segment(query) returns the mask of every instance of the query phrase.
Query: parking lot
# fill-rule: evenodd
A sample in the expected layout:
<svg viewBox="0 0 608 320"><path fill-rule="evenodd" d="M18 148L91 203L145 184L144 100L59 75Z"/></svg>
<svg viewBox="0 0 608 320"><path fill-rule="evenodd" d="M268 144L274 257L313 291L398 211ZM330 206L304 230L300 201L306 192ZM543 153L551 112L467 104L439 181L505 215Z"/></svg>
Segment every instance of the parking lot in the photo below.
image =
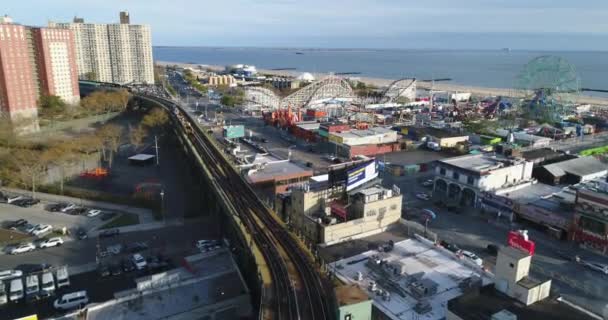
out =
<svg viewBox="0 0 608 320"><path fill-rule="evenodd" d="M203 251L196 246L197 240L204 238L209 239L217 239L218 235L216 228L208 219L184 226L170 227L158 230L142 231L120 234L104 237L70 241L63 246L39 250L27 254L14 256L4 256L0 261L0 270L24 270L24 278L28 268L45 263L55 266L69 265L70 267L85 264L90 265L89 271L77 274L70 274L71 285L66 289L58 290L55 296L43 301L35 302L27 302L23 300L0 307L3 312L1 318L5 317L12 319L35 313L42 317L55 316L61 314L52 307L52 300L57 298L59 293L73 292L86 289L91 302L100 302L113 298L113 293L135 287L134 279L141 276L161 271L181 264L181 259L185 256ZM132 263L133 254L140 254L145 261L146 266L140 270ZM9 283L5 289L9 290Z"/></svg>

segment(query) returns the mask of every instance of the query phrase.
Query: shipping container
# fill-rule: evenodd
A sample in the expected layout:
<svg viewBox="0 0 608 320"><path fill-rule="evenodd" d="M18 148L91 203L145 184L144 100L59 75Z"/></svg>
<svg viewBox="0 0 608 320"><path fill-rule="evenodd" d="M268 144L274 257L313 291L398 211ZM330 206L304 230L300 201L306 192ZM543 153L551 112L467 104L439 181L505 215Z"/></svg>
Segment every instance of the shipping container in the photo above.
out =
<svg viewBox="0 0 608 320"><path fill-rule="evenodd" d="M349 157L353 157L359 155L372 156L380 154L388 153L393 152L400 151L400 144L396 142L395 143L379 144L369 144L363 145L349 146Z"/></svg>

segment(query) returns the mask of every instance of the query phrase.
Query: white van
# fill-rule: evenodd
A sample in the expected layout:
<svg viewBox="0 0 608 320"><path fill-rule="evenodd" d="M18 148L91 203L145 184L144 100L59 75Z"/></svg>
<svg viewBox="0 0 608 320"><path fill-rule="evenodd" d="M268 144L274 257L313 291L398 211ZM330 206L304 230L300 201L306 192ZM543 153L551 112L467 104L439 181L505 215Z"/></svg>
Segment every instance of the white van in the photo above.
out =
<svg viewBox="0 0 608 320"><path fill-rule="evenodd" d="M40 291L39 284L38 275L34 274L35 275L30 275L26 277L26 287L25 292L26 296L36 294Z"/></svg>
<svg viewBox="0 0 608 320"><path fill-rule="evenodd" d="M83 307L89 302L88 296L86 291L80 291L76 292L65 294L60 298L55 300L53 304L56 309L67 310L79 307Z"/></svg>
<svg viewBox="0 0 608 320"><path fill-rule="evenodd" d="M55 284L53 276L54 275L50 272L46 272L42 274L41 279L42 285L42 289L45 293L52 294L54 293L55 289Z"/></svg>
<svg viewBox="0 0 608 320"><path fill-rule="evenodd" d="M7 303L8 301L8 300L4 283L1 280L0 282L0 305L3 305Z"/></svg>
<svg viewBox="0 0 608 320"><path fill-rule="evenodd" d="M57 288L61 288L65 286L69 286L70 284L69 276L68 271L66 266L62 266L64 267L61 267L56 270L56 274Z"/></svg>
<svg viewBox="0 0 608 320"><path fill-rule="evenodd" d="M15 279L11 280L10 285L10 289L9 298L11 302L14 302L19 300L23 298L24 297L23 282L21 278L17 278L19 279Z"/></svg>
<svg viewBox="0 0 608 320"><path fill-rule="evenodd" d="M3 280L9 280L14 278L21 277L23 274L21 270L3 270L1 271L0 272L0 281Z"/></svg>

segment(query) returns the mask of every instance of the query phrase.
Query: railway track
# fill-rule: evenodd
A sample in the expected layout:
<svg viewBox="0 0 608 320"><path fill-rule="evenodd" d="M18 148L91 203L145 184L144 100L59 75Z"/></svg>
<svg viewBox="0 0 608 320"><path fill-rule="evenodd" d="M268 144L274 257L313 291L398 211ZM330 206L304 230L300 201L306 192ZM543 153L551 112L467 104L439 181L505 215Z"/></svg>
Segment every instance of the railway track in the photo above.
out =
<svg viewBox="0 0 608 320"><path fill-rule="evenodd" d="M319 320L332 318L325 286L311 259L295 238L290 234L274 215L261 201L250 186L231 165L221 152L213 143L208 136L203 133L192 118L178 105L171 101L157 97L143 96L168 108L173 116L182 126L202 160L206 163L212 179L217 182L216 188L228 201L227 205L237 214L251 234L265 261L271 277L271 291L270 296L272 313L263 314L264 310L260 310L260 319L304 319Z"/></svg>

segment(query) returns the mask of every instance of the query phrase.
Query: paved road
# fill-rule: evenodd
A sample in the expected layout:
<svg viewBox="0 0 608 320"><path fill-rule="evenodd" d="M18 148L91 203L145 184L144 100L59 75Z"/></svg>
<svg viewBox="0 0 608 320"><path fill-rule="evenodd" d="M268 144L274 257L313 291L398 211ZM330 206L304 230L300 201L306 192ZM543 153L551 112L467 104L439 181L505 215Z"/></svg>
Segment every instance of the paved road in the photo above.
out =
<svg viewBox="0 0 608 320"><path fill-rule="evenodd" d="M601 314L604 307L608 302L608 276L588 269L574 262L563 258L557 251L567 252L569 256L573 257L578 254L585 260L608 263L608 258L574 247L572 243L551 238L541 231L529 225L517 225L512 228L528 228L531 239L537 244L536 254L533 259L532 276L554 279L553 286L557 288L563 296L574 300L597 313ZM429 230L435 232L442 239L455 244L462 248L479 254L488 266L493 267L496 258L491 256L484 250L488 244L506 245L507 232L511 229L507 221L496 221L496 217L480 217L477 212L470 211L459 214L449 212L444 209L433 206L430 201L424 201L414 198L415 192L431 192L416 182L432 176L432 174L423 174L412 177L386 177L384 183L391 185L395 183L400 186L404 196L404 207L409 208L430 208L437 214L438 218L429 222Z"/></svg>

